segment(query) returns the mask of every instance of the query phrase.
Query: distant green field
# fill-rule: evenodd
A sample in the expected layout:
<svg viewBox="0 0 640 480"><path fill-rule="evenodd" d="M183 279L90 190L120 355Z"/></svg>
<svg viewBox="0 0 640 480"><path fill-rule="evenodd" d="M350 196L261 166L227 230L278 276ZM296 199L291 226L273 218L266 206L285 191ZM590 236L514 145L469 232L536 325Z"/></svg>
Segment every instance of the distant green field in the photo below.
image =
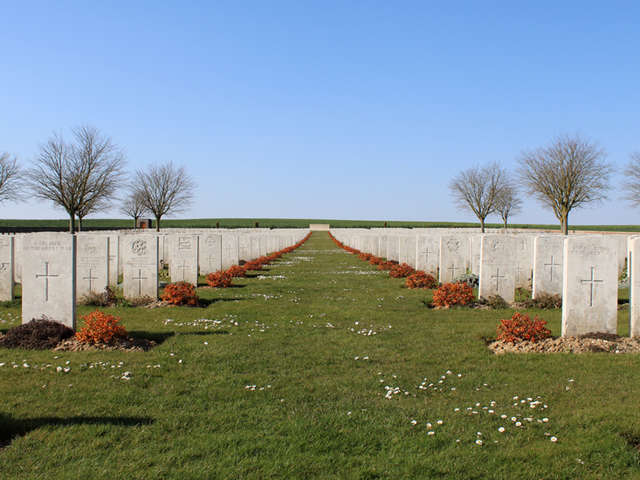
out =
<svg viewBox="0 0 640 480"><path fill-rule="evenodd" d="M305 228L311 223L329 223L332 227L341 228L373 228L385 226L385 220L346 220L324 219L284 219L262 218L207 218L205 219L170 219L162 221L162 227L171 228L214 228L218 222L221 228L247 228L254 227L257 221L260 228ZM386 221L387 227L406 228L478 228L480 223L450 222ZM8 219L0 221L0 228L13 228L42 227L66 229L69 221L65 219L55 220L22 220ZM88 219L83 222L83 229L88 230L95 228L131 228L132 220L122 219ZM634 232L640 231L640 225L571 225L569 230L584 230ZM559 225L512 224L509 228L538 229L559 230ZM487 228L501 228L502 224L486 224Z"/></svg>

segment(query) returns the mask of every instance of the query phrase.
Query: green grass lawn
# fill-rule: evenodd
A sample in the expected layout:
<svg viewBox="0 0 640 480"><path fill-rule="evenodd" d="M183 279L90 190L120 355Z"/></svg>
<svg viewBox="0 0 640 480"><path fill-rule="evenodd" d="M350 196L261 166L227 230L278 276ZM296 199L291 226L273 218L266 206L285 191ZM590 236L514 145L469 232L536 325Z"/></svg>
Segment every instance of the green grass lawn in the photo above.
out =
<svg viewBox="0 0 640 480"><path fill-rule="evenodd" d="M511 315L512 311L465 310L435 311L422 304L431 294L403 288L403 283L335 247L326 234L316 232L304 246L283 258L257 277L236 280L237 287L223 290L199 289L201 297L213 300L207 308L113 309L130 331L164 341L147 353L101 352L40 352L0 349L0 443L0 479L77 479L298 478L640 478L639 455L633 444L640 442L640 359L637 355L567 354L493 356L482 338L494 336L498 320ZM0 307L0 329L18 324L19 307ZM539 312L549 322L554 334L560 334L560 310ZM626 332L626 311L620 311L620 333ZM130 381L121 378L124 371L132 372ZM527 398L541 402L534 410ZM67 373L55 371L58 366L72 369ZM513 416L524 425L516 428Z"/></svg>

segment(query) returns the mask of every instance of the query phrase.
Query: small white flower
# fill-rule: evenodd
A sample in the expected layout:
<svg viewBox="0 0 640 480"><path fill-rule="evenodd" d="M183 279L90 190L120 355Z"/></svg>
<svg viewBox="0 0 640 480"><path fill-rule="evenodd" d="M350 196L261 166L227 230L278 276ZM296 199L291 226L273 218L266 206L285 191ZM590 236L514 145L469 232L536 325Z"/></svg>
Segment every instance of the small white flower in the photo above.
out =
<svg viewBox="0 0 640 480"><path fill-rule="evenodd" d="M500 417L503 419L506 419L507 417L507 415L506 414L502 414Z"/></svg>
<svg viewBox="0 0 640 480"><path fill-rule="evenodd" d="M542 422L546 423L550 420L549 419L545 417L545 418L542 419Z"/></svg>
<svg viewBox="0 0 640 480"><path fill-rule="evenodd" d="M418 424L417 423L417 422L414 418L412 421L411 419L411 424L414 425Z"/></svg>
<svg viewBox="0 0 640 480"><path fill-rule="evenodd" d="M443 424L443 420L440 419L436 421L437 425L441 425Z"/></svg>
<svg viewBox="0 0 640 480"><path fill-rule="evenodd" d="M435 432L433 431L428 431L427 434L428 435L430 436L435 435Z"/></svg>
<svg viewBox="0 0 640 480"><path fill-rule="evenodd" d="M550 439L551 442L556 443L558 441L557 437L553 436Z"/></svg>
<svg viewBox="0 0 640 480"><path fill-rule="evenodd" d="M483 445L483 441L479 439L478 439L474 442L478 445L481 446Z"/></svg>
<svg viewBox="0 0 640 480"><path fill-rule="evenodd" d="M426 422L426 427L427 429L431 429L432 428L432 424L428 422L427 424Z"/></svg>
<svg viewBox="0 0 640 480"><path fill-rule="evenodd" d="M515 423L516 428L517 427L519 427L523 424L522 423L518 421L518 422Z"/></svg>
<svg viewBox="0 0 640 480"><path fill-rule="evenodd" d="M503 427L499 427L498 430L500 433L504 433L505 432L505 428Z"/></svg>

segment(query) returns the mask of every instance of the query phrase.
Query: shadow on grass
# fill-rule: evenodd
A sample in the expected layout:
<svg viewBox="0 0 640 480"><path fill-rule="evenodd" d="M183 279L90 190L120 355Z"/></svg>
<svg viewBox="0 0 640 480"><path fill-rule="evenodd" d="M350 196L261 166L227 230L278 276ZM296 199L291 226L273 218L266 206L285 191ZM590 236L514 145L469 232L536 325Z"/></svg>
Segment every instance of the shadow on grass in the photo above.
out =
<svg viewBox="0 0 640 480"><path fill-rule="evenodd" d="M199 307L205 308L213 304L220 302L224 302L239 301L246 300L246 298L238 297L229 297L227 298L216 298L210 299L200 298L198 299L199 305Z"/></svg>
<svg viewBox="0 0 640 480"><path fill-rule="evenodd" d="M175 335L175 332L155 332L147 331L135 330L133 331L128 331L128 334L132 337L138 339L143 339L155 341L158 346L164 342L168 339Z"/></svg>
<svg viewBox="0 0 640 480"><path fill-rule="evenodd" d="M221 335L227 335L231 332L224 330L219 330L215 331L205 331L187 332L183 332L177 333L177 335L182 336L200 336Z"/></svg>
<svg viewBox="0 0 640 480"><path fill-rule="evenodd" d="M4 413L0 413L0 449L9 445L16 437L23 436L32 431L45 426L61 426L86 425L106 425L127 426L132 427L142 425L150 425L155 421L150 417L125 417L111 416L99 417L85 416L63 417L40 417L20 419L14 418Z"/></svg>

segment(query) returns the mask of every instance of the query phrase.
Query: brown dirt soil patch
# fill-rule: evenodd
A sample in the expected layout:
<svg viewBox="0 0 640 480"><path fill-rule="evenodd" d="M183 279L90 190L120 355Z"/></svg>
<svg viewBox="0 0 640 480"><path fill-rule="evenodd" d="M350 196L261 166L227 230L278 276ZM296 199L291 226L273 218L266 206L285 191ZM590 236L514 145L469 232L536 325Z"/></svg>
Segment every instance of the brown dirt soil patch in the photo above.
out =
<svg viewBox="0 0 640 480"><path fill-rule="evenodd" d="M157 342L150 340L130 337L129 338L113 340L115 341L111 344L91 344L80 342L74 339L69 339L61 342L52 350L57 351L124 351L128 352L145 351L157 346Z"/></svg>
<svg viewBox="0 0 640 480"><path fill-rule="evenodd" d="M526 341L516 344L512 344L499 341L493 341L488 343L488 347L494 354L515 353L611 353L615 354L626 353L640 353L640 338L620 337L614 334L600 333L589 333L578 337L565 337L549 338L535 343Z"/></svg>

